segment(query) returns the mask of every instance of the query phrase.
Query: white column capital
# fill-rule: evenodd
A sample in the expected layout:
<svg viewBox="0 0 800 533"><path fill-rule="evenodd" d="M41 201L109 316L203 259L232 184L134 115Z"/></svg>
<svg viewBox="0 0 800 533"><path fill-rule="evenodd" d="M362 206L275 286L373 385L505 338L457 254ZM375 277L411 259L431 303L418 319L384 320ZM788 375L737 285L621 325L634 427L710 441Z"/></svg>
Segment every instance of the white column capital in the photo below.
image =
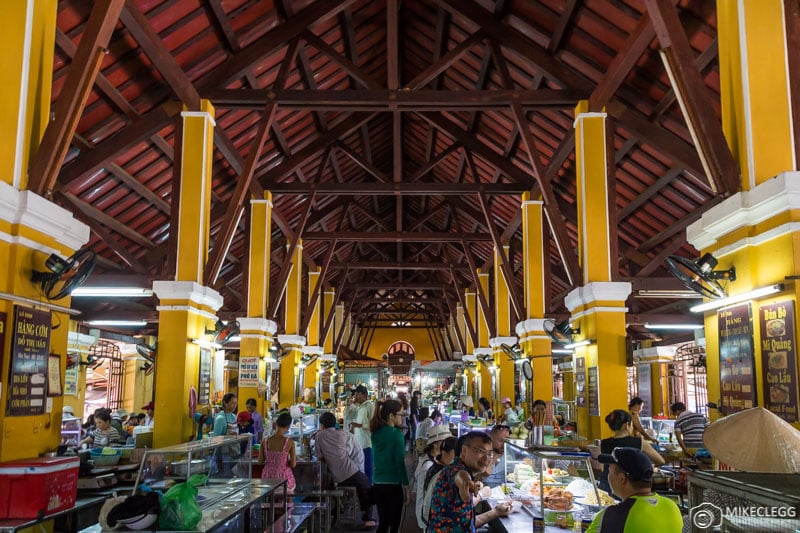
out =
<svg viewBox="0 0 800 533"><path fill-rule="evenodd" d="M276 333L278 327L277 323L271 320L259 317L242 317L237 319L241 333L247 333L258 332L270 337Z"/></svg>
<svg viewBox="0 0 800 533"><path fill-rule="evenodd" d="M193 281L159 281L157 280L153 282L153 291L160 300L188 300L194 303L208 307L216 311L223 306L223 298L218 292L211 288L199 284Z"/></svg>
<svg viewBox="0 0 800 533"><path fill-rule="evenodd" d="M617 301L624 302L632 292L632 285L628 282L591 282L586 285L573 290L566 296L564 301L567 308L571 313L578 308L599 301ZM626 311L626 308L614 308L614 310L619 310Z"/></svg>
<svg viewBox="0 0 800 533"><path fill-rule="evenodd" d="M497 348L504 344L511 346L515 345L518 341L517 337L513 337L499 336L500 337L490 338L489 341L489 345L493 348Z"/></svg>
<svg viewBox="0 0 800 533"><path fill-rule="evenodd" d="M304 355L313 355L322 356L324 352L324 348L321 346L303 346L302 351Z"/></svg>
<svg viewBox="0 0 800 533"><path fill-rule="evenodd" d="M493 350L490 348L476 348L474 349L474 353L475 357L483 355L484 356L493 354Z"/></svg>
<svg viewBox="0 0 800 533"><path fill-rule="evenodd" d="M306 339L305 337L300 335L280 334L278 337L278 341L281 345L295 347L302 347L305 345Z"/></svg>

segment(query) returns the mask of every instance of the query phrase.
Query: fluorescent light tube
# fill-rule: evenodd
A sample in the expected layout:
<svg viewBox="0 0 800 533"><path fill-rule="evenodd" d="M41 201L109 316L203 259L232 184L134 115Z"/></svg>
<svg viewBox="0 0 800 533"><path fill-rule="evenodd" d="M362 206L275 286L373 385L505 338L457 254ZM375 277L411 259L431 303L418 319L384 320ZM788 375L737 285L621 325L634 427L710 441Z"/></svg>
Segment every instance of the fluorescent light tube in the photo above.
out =
<svg viewBox="0 0 800 533"><path fill-rule="evenodd" d="M643 325L646 329L655 330L692 330L701 329L705 326L701 324L650 324L648 323Z"/></svg>
<svg viewBox="0 0 800 533"><path fill-rule="evenodd" d="M149 297L153 295L153 290L140 287L78 287L71 292L71 296L76 297Z"/></svg>
<svg viewBox="0 0 800 533"><path fill-rule="evenodd" d="M580 341L564 345L565 350L566 349L573 349L579 347L586 346L591 344L595 341L588 339Z"/></svg>
<svg viewBox="0 0 800 533"><path fill-rule="evenodd" d="M552 349L551 352L553 354L572 354L575 352L571 349L559 348L555 349Z"/></svg>
<svg viewBox="0 0 800 533"><path fill-rule="evenodd" d="M142 327L148 324L145 320L93 320L86 322L88 325L99 326L106 326L129 327Z"/></svg>
<svg viewBox="0 0 800 533"><path fill-rule="evenodd" d="M711 301L706 303L691 307L690 311L696 313L712 310L750 300L777 293L785 289L782 283L771 285L740 294L730 296Z"/></svg>

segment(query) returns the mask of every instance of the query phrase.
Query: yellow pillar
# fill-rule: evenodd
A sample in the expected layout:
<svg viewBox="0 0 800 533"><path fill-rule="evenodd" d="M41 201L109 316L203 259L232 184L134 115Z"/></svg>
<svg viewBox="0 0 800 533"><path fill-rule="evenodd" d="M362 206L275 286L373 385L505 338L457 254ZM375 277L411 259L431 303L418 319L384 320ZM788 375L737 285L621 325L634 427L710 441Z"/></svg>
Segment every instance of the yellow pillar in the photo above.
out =
<svg viewBox="0 0 800 533"><path fill-rule="evenodd" d="M310 347L316 348L312 351L303 351L307 355L314 355L321 356L324 352L324 347L319 346L320 314L320 299L318 298L314 307L310 310L311 316L309 323L308 329L305 333L306 337L306 342ZM305 371L305 386L318 388L317 383L319 376L321 362L319 357L311 364L306 366ZM315 271L308 271L308 289L307 293L309 303L312 299L312 292L315 288L321 273L321 268L317 267ZM318 389L318 400L321 401L321 397Z"/></svg>
<svg viewBox="0 0 800 533"><path fill-rule="evenodd" d="M576 362L582 359L585 364L585 371L576 370L576 380L585 380L586 405L576 408L579 434L590 439L609 437L612 433L603 420L611 410L627 404L627 391L625 302L631 291L630 283L612 282L613 271L609 232L611 222L608 215L607 170L606 113L588 112L588 101L580 101L576 107L575 125L578 213L579 258L582 270L582 286L571 291L564 300L572 316L572 323L580 328L579 340L588 341L590 345L577 348L575 355Z"/></svg>
<svg viewBox="0 0 800 533"><path fill-rule="evenodd" d="M552 398L552 364L551 353L551 340L544 330L544 314L546 310L545 267L544 261L550 259L545 254L543 211L543 202L530 200L530 193L525 192L522 197L523 265L525 307L527 312L527 319L517 324L515 330L520 340L520 344L526 356L530 358L533 371L532 393L533 399L542 399L549 402Z"/></svg>
<svg viewBox="0 0 800 533"><path fill-rule="evenodd" d="M489 340L489 344L492 349L499 380L499 391L500 397L510 397L516 406L515 379L515 364L503 350L501 345L514 346L518 338L511 336L511 326L510 322L511 308L508 285L502 273L501 263L502 259L500 254L508 254L508 247L504 245L503 250L494 250L494 294L495 330L498 336Z"/></svg>
<svg viewBox="0 0 800 533"><path fill-rule="evenodd" d="M16 0L0 3L0 15L4 21L3 30L0 34L1 65L4 79L0 93L0 108L5 110L0 119L0 132L4 141L0 144L0 181L17 189L26 189L30 159L36 152L50 118L52 74L55 47L57 0Z"/></svg>
<svg viewBox="0 0 800 533"><path fill-rule="evenodd" d="M44 300L40 285L30 282L31 268L47 272L44 262L53 253L66 258L89 241L89 228L73 218L70 212L25 189L31 156L36 152L49 119L53 57L55 46L56 4L54 0L0 2L0 15L5 20L1 37L3 74L7 78L0 91L4 112L0 128L3 138L0 184L0 198L3 205L0 218L0 292L38 301ZM0 349L4 356L0 362L0 382L4 407L0 412L0 461L32 457L48 451L54 451L60 440L61 411L65 398L41 399L41 409L31 404L32 414L9 416L5 407L19 381L14 384L10 378L14 344L15 309L30 310L32 306L5 296L0 301L0 327L4 333L4 344ZM63 327L48 330L46 339L50 353L61 354L60 375L65 375L70 316L44 303L37 308L51 315L43 321L50 323L62 323ZM36 355L37 369L47 374L47 354ZM62 307L70 307L70 297L52 303ZM15 373L19 380L32 374Z"/></svg>
<svg viewBox="0 0 800 533"><path fill-rule="evenodd" d="M785 3L781 0L738 0L717 3L720 87L723 130L740 167L743 189L749 190L782 172L796 169L791 109L790 88L798 81L792 80L788 70Z"/></svg>
<svg viewBox="0 0 800 533"><path fill-rule="evenodd" d="M324 317L326 324L330 313L334 312L333 304L335 300L335 291L332 287L330 290L326 290L323 294L324 306ZM333 343L334 339L333 334L334 328L331 326L328 330L324 339L322 339L324 352L330 354L333 350Z"/></svg>
<svg viewBox="0 0 800 533"><path fill-rule="evenodd" d="M268 312L269 298L270 263L271 255L272 211L273 205L271 192L265 190L263 199L251 199L250 238L248 269L247 316L255 318L260 317L266 317Z"/></svg>
<svg viewBox="0 0 800 533"><path fill-rule="evenodd" d="M727 293L732 296L783 282L786 276L800 274L800 232L797 228L800 214L800 175L797 171L792 104L790 94L797 91L798 80L788 74L786 19L796 20L792 13L784 13L787 4L779 0L722 2L717 6L723 131L742 172L742 190L706 212L702 218L687 228L687 241L703 253L710 252L719 260L718 269L736 268L736 280L726 285ZM772 311L794 309L795 320L786 320L787 330L797 335L797 304L800 286L794 282L779 293L736 304L749 307L752 318L754 386L757 392L748 402L765 407L799 428L797 409L787 410L787 406L797 405L797 371L791 374L770 366L770 356L775 350L772 341L786 341L781 336L769 338L762 329ZM740 400L723 389L721 379L720 344L720 310L705 311L706 356L709 400L722 403L729 413L741 409ZM788 379L789 402L772 403L769 390L785 373ZM794 369L800 362L800 352L794 350ZM714 420L719 414L713 411L708 414Z"/></svg>
<svg viewBox="0 0 800 533"><path fill-rule="evenodd" d="M268 311L271 243L272 197L271 192L265 190L263 199L250 199L251 212L250 224L247 296L247 316L238 319L240 330L240 364L242 357L259 357L258 374L259 381L263 381L262 387L267 384L271 366L268 359L277 327L275 322L266 318ZM256 411L264 415L268 409L268 395L260 394L257 386L245 386L240 382L238 389L239 403L239 412L245 409L246 401L251 398L256 400Z"/></svg>
<svg viewBox="0 0 800 533"><path fill-rule="evenodd" d="M485 314L483 308L480 304L477 304L477 320L475 321L475 325L478 335L478 341L479 347L489 347L489 337L488 318ZM488 300L489 290L489 272L482 272L481 269L477 269L477 276L481 290ZM480 300L478 297L478 303Z"/></svg>
<svg viewBox="0 0 800 533"><path fill-rule="evenodd" d="M303 391L299 389L300 364L302 356L302 349L305 344L305 337L300 334L301 309L303 305L302 294L302 241L298 240L292 258L285 294L285 310L284 327L285 335L279 335L279 341L284 348L290 348L291 352L281 362L279 402L282 408L296 403L301 396Z"/></svg>
<svg viewBox="0 0 800 533"><path fill-rule="evenodd" d="M176 397L186 399L192 386L199 390L199 372L200 346L192 341L203 342L210 341L205 331L212 328L217 319L215 313L223 304L223 297L211 288L203 286L203 271L209 250L209 229L214 121L214 108L208 100L201 100L199 111L186 111L182 113L183 124L181 180L177 234L177 260L175 281L154 281L153 289L159 299L159 317L158 358L155 385L154 446L161 447L191 440L194 434L194 420L189 416L188 401L176 401Z"/></svg>

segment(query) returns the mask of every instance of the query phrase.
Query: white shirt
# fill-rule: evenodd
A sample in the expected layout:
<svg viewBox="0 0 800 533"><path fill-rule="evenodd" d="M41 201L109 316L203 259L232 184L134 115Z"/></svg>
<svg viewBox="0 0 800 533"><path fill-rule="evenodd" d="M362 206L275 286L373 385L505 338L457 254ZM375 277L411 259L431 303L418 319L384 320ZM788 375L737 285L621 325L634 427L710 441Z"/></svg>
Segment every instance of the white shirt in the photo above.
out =
<svg viewBox="0 0 800 533"><path fill-rule="evenodd" d="M366 401L359 405L354 422L362 425L359 427L354 428L354 435L361 448L371 448L371 433L369 429L371 419L374 413L374 404L370 401Z"/></svg>

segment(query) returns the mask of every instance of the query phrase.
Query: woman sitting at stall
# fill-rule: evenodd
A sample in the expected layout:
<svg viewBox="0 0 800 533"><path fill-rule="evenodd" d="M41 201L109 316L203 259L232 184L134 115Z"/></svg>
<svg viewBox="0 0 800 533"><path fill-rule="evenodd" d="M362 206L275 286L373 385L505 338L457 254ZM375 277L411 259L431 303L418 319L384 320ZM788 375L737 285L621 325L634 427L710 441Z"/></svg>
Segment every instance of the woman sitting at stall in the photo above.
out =
<svg viewBox="0 0 800 533"><path fill-rule="evenodd" d="M286 437L292 423L292 419L290 413L281 413L274 422L275 432L272 436L263 439L259 452L258 463L264 465L261 476L262 479L272 478L287 479L287 491L294 491L296 484L292 469L296 467L296 454L294 441Z"/></svg>
<svg viewBox="0 0 800 533"><path fill-rule="evenodd" d="M633 436L633 423L631 415L626 410L615 409L604 419L613 432L615 436L601 440L601 453L606 454L610 454L616 447L628 447L640 450L646 454L653 464L653 466L662 466L665 462L664 458L646 441L639 437ZM609 466L606 464L599 479L598 486L607 492L611 494L611 488L608 481Z"/></svg>
<svg viewBox="0 0 800 533"><path fill-rule="evenodd" d="M87 444L93 448L104 447L122 443L122 438L117 429L111 426L111 417L105 410L94 414L93 420L95 425L94 429L90 430L86 438L82 440L80 444Z"/></svg>
<svg viewBox="0 0 800 533"><path fill-rule="evenodd" d="M433 466L436 461L436 457L440 454L442 441L452 437L450 430L445 426L440 425L435 427L429 432L424 451L424 455L420 456L419 461L414 474L416 498L415 501L415 512L418 524L421 529L425 530L425 524L422 519L422 504L424 496L424 482L428 469Z"/></svg>
<svg viewBox="0 0 800 533"><path fill-rule="evenodd" d="M641 437L646 440L656 443L658 442L656 438L647 433L643 427L640 418L640 413L645 402L639 397L633 397L628 404L628 409L631 415L633 424L633 435Z"/></svg>

